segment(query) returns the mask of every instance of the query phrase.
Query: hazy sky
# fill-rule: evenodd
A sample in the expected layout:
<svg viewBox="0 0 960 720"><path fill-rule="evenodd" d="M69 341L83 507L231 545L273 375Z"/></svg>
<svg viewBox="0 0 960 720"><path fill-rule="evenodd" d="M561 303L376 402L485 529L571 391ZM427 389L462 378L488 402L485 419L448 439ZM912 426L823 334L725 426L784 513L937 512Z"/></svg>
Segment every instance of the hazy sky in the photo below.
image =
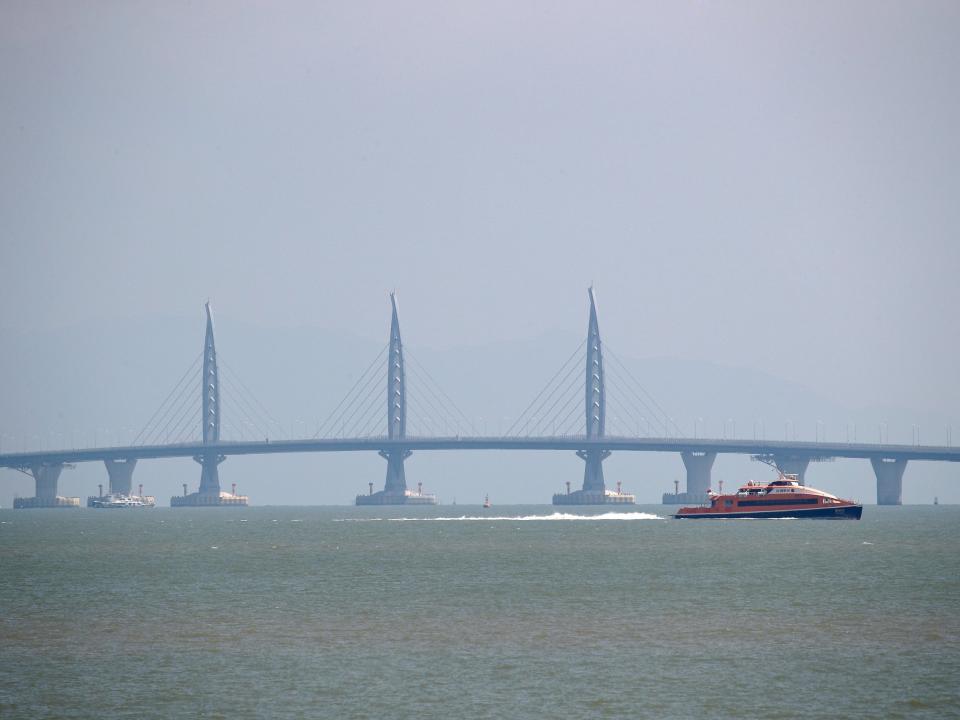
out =
<svg viewBox="0 0 960 720"><path fill-rule="evenodd" d="M687 358L762 370L855 404L898 403L950 413L959 403L957 314L960 309L960 4L955 2L423 3L48 2L0 0L0 328L94 326L107 319L170 316L200 325L202 301L212 297L219 314L252 323L317 326L385 339L389 289L398 288L406 336L437 349L520 338L552 328L582 332L586 321L586 286L597 286L603 335L622 354Z"/></svg>

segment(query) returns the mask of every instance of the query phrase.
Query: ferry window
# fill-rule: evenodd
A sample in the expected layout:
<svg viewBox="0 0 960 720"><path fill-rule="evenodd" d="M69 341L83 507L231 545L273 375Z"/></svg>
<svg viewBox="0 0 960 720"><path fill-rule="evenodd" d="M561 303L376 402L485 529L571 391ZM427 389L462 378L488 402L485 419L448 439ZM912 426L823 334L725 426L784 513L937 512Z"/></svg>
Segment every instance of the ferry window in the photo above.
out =
<svg viewBox="0 0 960 720"><path fill-rule="evenodd" d="M725 502L725 506L732 506L733 502L731 499L726 499Z"/></svg>

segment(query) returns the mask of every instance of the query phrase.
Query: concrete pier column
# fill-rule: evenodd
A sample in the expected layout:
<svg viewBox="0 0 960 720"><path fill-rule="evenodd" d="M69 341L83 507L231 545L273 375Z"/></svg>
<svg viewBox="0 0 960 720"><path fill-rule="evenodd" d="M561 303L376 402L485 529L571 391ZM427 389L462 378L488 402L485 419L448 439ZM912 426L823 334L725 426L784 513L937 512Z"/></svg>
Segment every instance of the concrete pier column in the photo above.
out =
<svg viewBox="0 0 960 720"><path fill-rule="evenodd" d="M35 480L36 493L34 497L20 497L14 498L13 507L17 509L79 507L79 497L59 497L58 492L58 481L63 468L74 466L63 463L47 463L39 462L29 467L29 471ZM22 467L20 469L25 471L27 469Z"/></svg>
<svg viewBox="0 0 960 720"><path fill-rule="evenodd" d="M605 491L605 485L602 466L602 461L611 454L610 451L602 450L593 450L589 451L577 451L577 455L585 461L584 476L582 491L590 493L598 493L602 495Z"/></svg>
<svg viewBox="0 0 960 720"><path fill-rule="evenodd" d="M711 470L716 456L716 452L696 451L687 451L680 453L687 472L686 492L688 496L692 497L705 495L710 486L711 480Z"/></svg>
<svg viewBox="0 0 960 720"><path fill-rule="evenodd" d="M907 463L907 459L883 458L872 458L871 462L876 476L877 488L877 505L902 505L902 478Z"/></svg>
<svg viewBox="0 0 960 720"><path fill-rule="evenodd" d="M63 464L36 464L31 467L31 473L35 479L36 494L36 498L43 500L56 500L58 492L58 480L63 468Z"/></svg>
<svg viewBox="0 0 960 720"><path fill-rule="evenodd" d="M785 475L796 475L798 481L801 485L805 485L805 474L810 462L810 458L785 456L774 456L774 460L778 469Z"/></svg>
<svg viewBox="0 0 960 720"><path fill-rule="evenodd" d="M395 451L380 451L379 454L387 460L387 468L384 488L384 492L389 495L404 495L407 488L405 477L404 460L412 454L410 450L399 450Z"/></svg>
<svg viewBox="0 0 960 720"><path fill-rule="evenodd" d="M132 490L132 475L137 462L137 459L128 459L124 460L106 460L104 461L109 477L109 493L116 494L130 495Z"/></svg>
<svg viewBox="0 0 960 720"><path fill-rule="evenodd" d="M199 491L198 495L205 496L219 497L221 491L218 470L218 466L226 457L214 454L207 454L209 455L199 456L193 459L202 465L201 477Z"/></svg>

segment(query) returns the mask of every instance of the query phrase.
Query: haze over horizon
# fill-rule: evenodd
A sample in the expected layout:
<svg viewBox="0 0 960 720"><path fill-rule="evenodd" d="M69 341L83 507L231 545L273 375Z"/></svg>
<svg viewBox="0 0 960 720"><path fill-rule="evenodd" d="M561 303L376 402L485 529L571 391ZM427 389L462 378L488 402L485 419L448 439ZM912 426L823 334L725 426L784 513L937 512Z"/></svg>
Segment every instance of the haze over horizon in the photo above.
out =
<svg viewBox="0 0 960 720"><path fill-rule="evenodd" d="M804 423L858 421L872 437L878 423L923 426L924 442L943 442L958 418L960 219L959 7L954 3L847 3L839 5L568 3L396 4L117 4L99 12L88 4L5 2L0 9L0 263L7 271L0 286L0 436L49 435L142 423L201 347L203 300L215 306L220 348L270 410L285 422L323 415L386 337L389 291L398 288L404 339L422 355L467 413L492 416L485 403L520 412L586 331L586 286L597 287L602 335L662 403L684 417L749 423L773 413L757 387L803 409ZM407 471L436 484L453 474L457 493L516 462L508 455L471 464L446 455ZM904 499L959 501L958 468L914 465L906 471ZM302 485L305 499L350 498L360 476L383 482L380 459L332 464L353 482L332 494ZM533 457L515 467L549 475L549 491L583 472L577 459ZM234 475L270 499L269 461L250 459L224 465L224 484ZM483 382L458 384L458 372L475 354L489 371ZM651 458L656 496L682 471ZM144 462L136 474L177 489L181 481ZM28 481L2 474L0 504ZM822 476L847 489L847 465L839 462ZM103 467L75 471L87 495ZM304 473L309 465L289 460L285 473ZM348 337L341 364L327 358ZM787 406L775 425L802 414ZM499 347L523 358L499 362ZM181 479L197 482L192 463ZM731 464L728 478L750 469Z"/></svg>

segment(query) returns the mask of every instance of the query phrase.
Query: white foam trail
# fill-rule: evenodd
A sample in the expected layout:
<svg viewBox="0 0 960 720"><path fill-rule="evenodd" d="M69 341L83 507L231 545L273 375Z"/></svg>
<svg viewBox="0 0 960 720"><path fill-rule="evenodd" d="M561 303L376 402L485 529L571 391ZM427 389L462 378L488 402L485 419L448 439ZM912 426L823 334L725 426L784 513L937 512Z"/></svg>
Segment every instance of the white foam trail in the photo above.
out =
<svg viewBox="0 0 960 720"><path fill-rule="evenodd" d="M603 521L616 520L620 521L631 520L665 520L658 515L640 512L621 513L611 512L595 515L582 515L556 512L549 515L503 516L470 516L448 517L419 517L338 519L343 522L365 522L385 520L395 522L450 522L463 521L467 522L524 521Z"/></svg>
<svg viewBox="0 0 960 720"><path fill-rule="evenodd" d="M385 520L385 518L335 518L331 521L336 522L377 522Z"/></svg>

